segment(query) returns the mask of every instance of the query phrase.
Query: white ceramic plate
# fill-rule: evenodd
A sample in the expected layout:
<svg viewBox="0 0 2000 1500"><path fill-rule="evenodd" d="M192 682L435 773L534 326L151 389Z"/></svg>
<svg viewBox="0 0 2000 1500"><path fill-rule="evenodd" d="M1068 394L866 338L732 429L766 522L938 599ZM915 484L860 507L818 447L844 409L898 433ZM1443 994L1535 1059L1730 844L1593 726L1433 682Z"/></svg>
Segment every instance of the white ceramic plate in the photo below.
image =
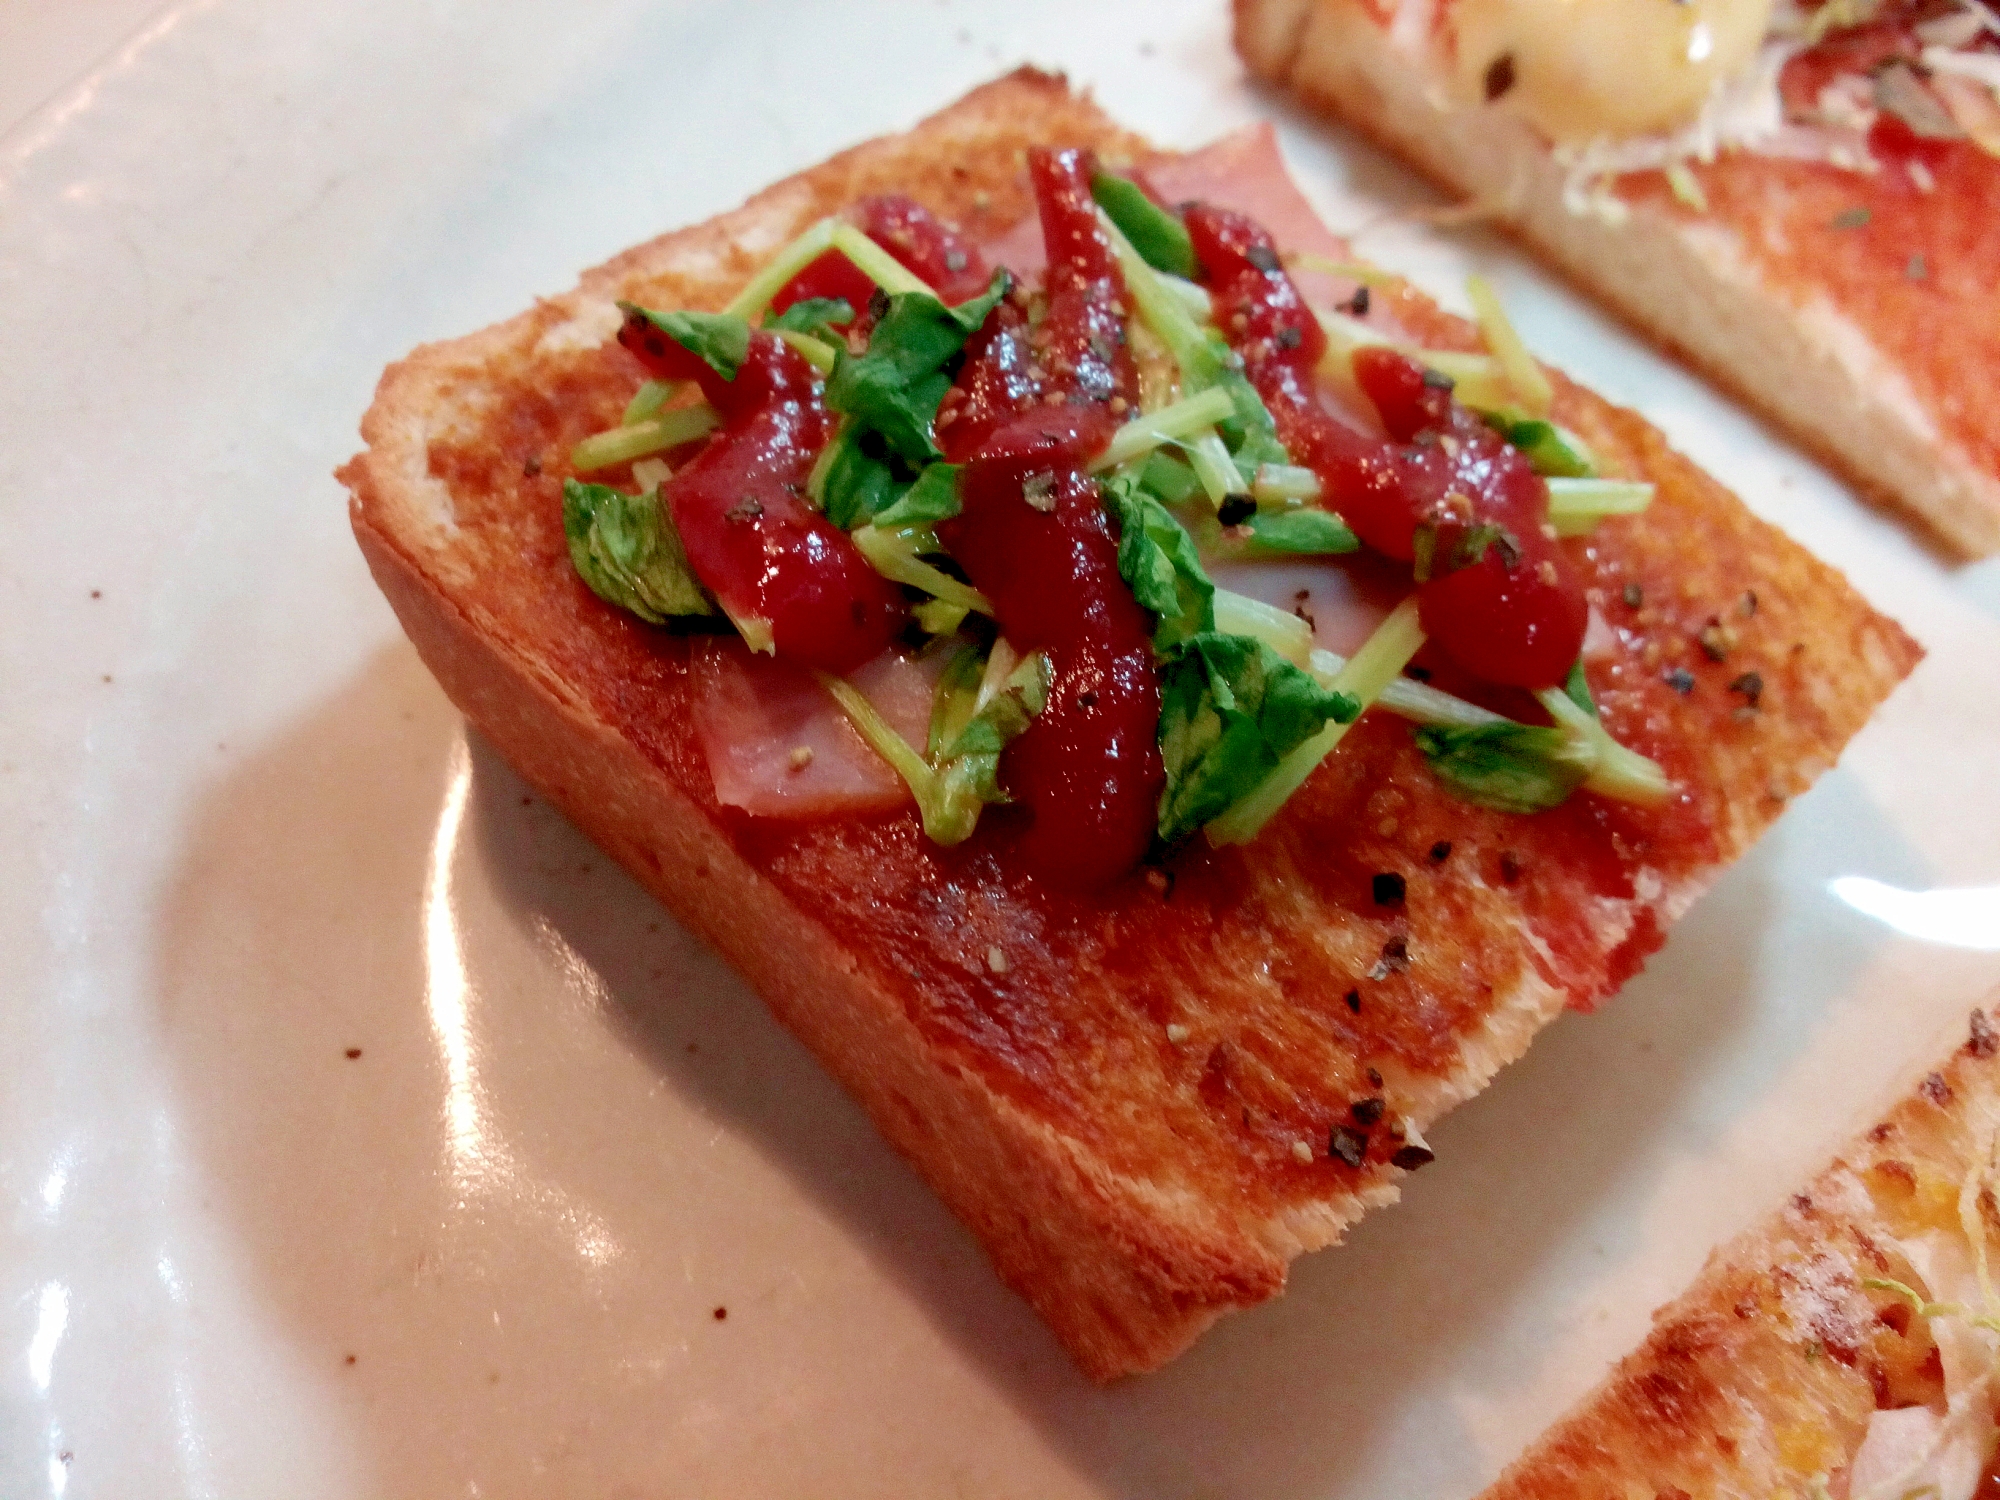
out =
<svg viewBox="0 0 2000 1500"><path fill-rule="evenodd" d="M710 213L858 138L903 125L1022 58L1067 67L1124 120L1177 145L1274 113L1305 186L1341 227L1421 197L1402 174L1242 85L1216 0L1121 10L1065 3L661 6L630 0L356 0L339 7L215 0L167 5L121 53L0 139L0 793L7 857L0 883L0 1494L96 1496L1441 1496L1470 1494L1643 1331L1649 1310L1924 1065L2000 971L2000 574L1946 568L1784 446L1488 242L1378 231L1363 246L1448 297L1475 263L1496 275L1535 344L1615 399L1635 405L1915 631L1932 655L1825 779L1686 921L1640 979L1599 1017L1568 1019L1437 1135L1442 1161L1342 1249L1301 1263L1287 1298L1222 1325L1166 1372L1104 1391L1086 1386L965 1235L745 989L463 731L374 592L332 480L381 365L417 341L481 327L633 240Z"/></svg>

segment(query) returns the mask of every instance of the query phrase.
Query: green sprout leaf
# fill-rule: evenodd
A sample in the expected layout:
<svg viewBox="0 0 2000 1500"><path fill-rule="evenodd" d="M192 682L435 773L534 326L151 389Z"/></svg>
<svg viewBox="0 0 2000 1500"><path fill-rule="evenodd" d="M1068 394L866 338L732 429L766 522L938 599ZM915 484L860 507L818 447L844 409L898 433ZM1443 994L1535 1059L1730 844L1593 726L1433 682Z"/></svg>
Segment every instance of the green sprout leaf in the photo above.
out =
<svg viewBox="0 0 2000 1500"><path fill-rule="evenodd" d="M672 616L713 616L718 610L691 570L683 546L657 489L635 496L608 486L567 479L564 486L564 529L574 567L596 595L650 623L661 624Z"/></svg>
<svg viewBox="0 0 2000 1500"><path fill-rule="evenodd" d="M682 311L658 312L628 303L619 303L621 310L644 317L648 322L709 364L724 380L732 381L748 354L750 326L744 318L730 314Z"/></svg>
<svg viewBox="0 0 2000 1500"><path fill-rule="evenodd" d="M926 465L911 485L891 506L873 514L874 524L887 528L927 525L959 515L961 508L957 487L962 466L939 462Z"/></svg>
<svg viewBox="0 0 2000 1500"><path fill-rule="evenodd" d="M1177 841L1247 797L1276 770L1284 757L1331 722L1348 723L1360 713L1360 703L1351 695L1329 689L1261 643L1245 637L1211 632L1190 636L1180 644L1162 669L1162 705L1159 740L1168 777L1159 808L1158 831L1163 841Z"/></svg>
<svg viewBox="0 0 2000 1500"><path fill-rule="evenodd" d="M1248 520L1254 546L1262 549L1298 555L1326 555L1350 553L1358 548L1358 538L1337 515L1319 508L1300 508L1278 511L1259 511Z"/></svg>
<svg viewBox="0 0 2000 1500"><path fill-rule="evenodd" d="M1128 178L1099 170L1091 179L1092 196L1119 228L1146 263L1157 270L1188 279L1194 278L1198 267L1188 232L1178 217L1154 203L1140 187Z"/></svg>
<svg viewBox="0 0 2000 1500"><path fill-rule="evenodd" d="M1120 572L1139 603L1156 617L1154 648L1163 653L1192 636L1214 630L1214 586L1203 568L1193 539L1167 509L1138 483L1121 475L1101 482L1104 503L1119 530L1118 561Z"/></svg>
<svg viewBox="0 0 2000 1500"><path fill-rule="evenodd" d="M997 270L987 292L954 308L923 292L906 292L889 298L889 307L872 332L867 351L859 357L841 351L825 389L827 407L851 417L856 424L878 431L891 451L918 464L940 458L933 429L938 408L952 380L946 368L1010 288L1010 276Z"/></svg>
<svg viewBox="0 0 2000 1500"><path fill-rule="evenodd" d="M762 326L769 331L790 331L807 334L837 346L841 340L836 328L844 326L853 321L856 310L843 298L804 298L792 304L781 313L765 315Z"/></svg>
<svg viewBox="0 0 2000 1500"><path fill-rule="evenodd" d="M1529 416L1514 408L1482 412L1483 419L1510 444L1526 457L1536 472L1546 477L1589 478L1597 474L1596 464L1587 447L1574 435L1546 420Z"/></svg>
<svg viewBox="0 0 2000 1500"><path fill-rule="evenodd" d="M1434 772L1455 795L1475 804L1511 813L1528 814L1560 805L1589 777L1597 759L1591 744L1559 728L1505 722L1474 727L1425 727L1415 730L1415 741Z"/></svg>

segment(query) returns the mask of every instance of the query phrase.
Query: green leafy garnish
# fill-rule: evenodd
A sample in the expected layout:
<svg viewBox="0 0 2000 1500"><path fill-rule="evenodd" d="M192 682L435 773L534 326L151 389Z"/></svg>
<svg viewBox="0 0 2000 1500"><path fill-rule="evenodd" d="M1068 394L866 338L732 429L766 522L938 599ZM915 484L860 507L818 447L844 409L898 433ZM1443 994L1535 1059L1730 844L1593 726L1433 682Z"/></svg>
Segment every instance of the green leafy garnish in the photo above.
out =
<svg viewBox="0 0 2000 1500"><path fill-rule="evenodd" d="M732 381L748 354L750 326L744 318L733 314L683 311L658 312L621 301L618 306L629 315L636 314L701 358L726 381Z"/></svg>
<svg viewBox="0 0 2000 1500"><path fill-rule="evenodd" d="M1546 477L1589 478L1598 473L1594 461L1581 440L1551 422L1510 409L1482 412L1483 419L1512 446L1523 453L1537 473Z"/></svg>
<svg viewBox="0 0 2000 1500"><path fill-rule="evenodd" d="M873 515L873 524L888 528L927 525L959 515L961 508L957 485L962 466L938 462L926 466L906 491L894 503Z"/></svg>
<svg viewBox="0 0 2000 1500"><path fill-rule="evenodd" d="M1433 771L1457 795L1473 803L1510 813L1527 814L1557 806L1587 780L1597 760L1592 745L1561 729L1508 722L1467 728L1425 727L1415 730L1415 741Z"/></svg>
<svg viewBox="0 0 2000 1500"><path fill-rule="evenodd" d="M914 466L889 450L881 435L871 428L849 425L835 435L822 455L809 486L831 523L850 530L892 506L919 474Z"/></svg>
<svg viewBox="0 0 2000 1500"><path fill-rule="evenodd" d="M804 298L792 304L781 313L764 315L763 326L766 330L799 332L837 344L841 341L835 325L843 326L854 320L856 310L843 298Z"/></svg>
<svg viewBox="0 0 2000 1500"><path fill-rule="evenodd" d="M1332 723L1349 723L1360 713L1361 703L1349 694L1327 688L1263 644L1244 637L1207 632L1184 639L1163 667L1159 740L1168 778L1159 808L1158 829L1161 839L1172 843L1224 814L1263 784L1291 752Z"/></svg>
<svg viewBox="0 0 2000 1500"><path fill-rule="evenodd" d="M711 616L718 613L714 602L692 573L678 534L657 489L635 496L608 486L569 480L564 483L564 530L573 564L584 581L599 597L651 623L662 624L671 616Z"/></svg>
<svg viewBox="0 0 2000 1500"><path fill-rule="evenodd" d="M1355 535L1337 515L1318 508L1300 508L1278 511L1258 511L1247 522L1255 547L1278 552L1306 555L1342 554L1355 551L1359 544Z"/></svg>
<svg viewBox="0 0 2000 1500"><path fill-rule="evenodd" d="M995 779L1000 752L1045 707L1051 676L1046 656L1038 652L1019 659L1000 641L983 663L970 648L952 660L940 681L926 755L917 753L850 682L824 673L815 674L869 744L901 775L917 800L926 836L942 845L958 844L971 835L984 805L1008 800Z"/></svg>
<svg viewBox="0 0 2000 1500"><path fill-rule="evenodd" d="M1186 461L1162 450L1154 450L1138 474L1140 484L1167 505L1182 505L1201 489L1200 481Z"/></svg>
<svg viewBox="0 0 2000 1500"><path fill-rule="evenodd" d="M1121 475L1101 482L1104 503L1119 529L1118 566L1139 603L1157 617L1153 646L1162 654L1191 636L1214 630L1213 585L1201 565L1195 543L1177 519L1136 480Z"/></svg>
<svg viewBox="0 0 2000 1500"><path fill-rule="evenodd" d="M1156 270L1189 279L1196 275L1197 265L1189 233L1178 217L1155 204L1137 184L1124 177L1101 171L1092 174L1091 191L1094 199L1128 239L1140 256Z"/></svg>
<svg viewBox="0 0 2000 1500"><path fill-rule="evenodd" d="M842 352L824 390L827 406L880 433L892 451L918 463L941 457L932 429L939 405L952 380L945 369L1010 288L1010 276L997 270L987 292L954 308L923 292L907 292L890 297L888 309L871 334L867 351L859 357Z"/></svg>

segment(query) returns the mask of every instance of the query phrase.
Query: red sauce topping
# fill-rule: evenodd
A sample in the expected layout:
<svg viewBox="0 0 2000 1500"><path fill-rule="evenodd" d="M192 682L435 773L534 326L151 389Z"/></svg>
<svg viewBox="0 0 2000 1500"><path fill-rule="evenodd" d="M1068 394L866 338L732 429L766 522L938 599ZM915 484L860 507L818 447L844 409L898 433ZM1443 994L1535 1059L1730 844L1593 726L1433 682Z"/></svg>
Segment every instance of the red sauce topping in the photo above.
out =
<svg viewBox="0 0 2000 1500"><path fill-rule="evenodd" d="M768 620L778 653L823 670L844 674L877 655L891 644L907 613L898 589L874 570L846 535L803 501L804 484L832 426L815 388L815 373L802 357L773 335L753 331L747 356L733 379L726 380L702 359L634 313L618 335L657 379L696 381L724 421L710 442L666 483L662 492L696 574L734 616Z"/></svg>
<svg viewBox="0 0 2000 1500"><path fill-rule="evenodd" d="M927 283L947 305L955 305L984 292L990 276L980 251L911 198L891 193L862 199L848 211L847 218L907 269ZM778 292L771 305L777 312L808 298L845 298L859 317L868 306L876 285L840 251L830 250L816 258Z"/></svg>
<svg viewBox="0 0 2000 1500"><path fill-rule="evenodd" d="M1420 528L1430 529L1433 574L1418 588L1424 629L1458 663L1487 681L1530 689L1557 685L1577 658L1588 622L1581 584L1555 542L1544 533L1548 491L1527 460L1406 357L1386 349L1365 349L1354 358L1355 377L1382 417L1386 441L1357 431L1332 415L1318 396L1316 367L1326 348L1324 332L1283 269L1267 232L1243 215L1199 204L1187 213L1188 228L1215 300L1216 318L1271 413L1279 436L1296 461L1320 476L1323 500L1373 549L1406 562L1417 556ZM1453 566L1460 545L1487 524L1503 529L1468 566Z"/></svg>
<svg viewBox="0 0 2000 1500"><path fill-rule="evenodd" d="M1123 333L1124 284L1089 195L1090 160L1084 152L1035 150L1028 159L1048 249L1047 313L1030 336L1018 311L1002 308L971 344L943 430L946 452L967 465L959 487L963 513L939 529L970 578L992 600L1001 630L1018 650L1047 652L1053 675L1048 705L1006 751L1001 774L1011 794L1033 814L1019 850L1024 867L1041 879L1072 889L1103 885L1132 869L1151 839L1164 772L1156 742L1160 698L1152 661L1150 622L1117 571L1117 548L1094 483L1082 471L1083 462L1106 444L1119 422L1110 400L1131 401L1136 381Z"/></svg>

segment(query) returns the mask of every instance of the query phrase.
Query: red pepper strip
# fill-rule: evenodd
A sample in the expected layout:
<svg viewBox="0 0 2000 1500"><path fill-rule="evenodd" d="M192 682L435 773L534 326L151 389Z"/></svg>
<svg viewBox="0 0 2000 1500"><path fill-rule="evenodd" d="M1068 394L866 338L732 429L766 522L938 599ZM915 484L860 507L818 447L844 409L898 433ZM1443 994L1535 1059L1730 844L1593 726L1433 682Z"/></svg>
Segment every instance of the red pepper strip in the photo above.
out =
<svg viewBox="0 0 2000 1500"><path fill-rule="evenodd" d="M662 492L696 575L735 618L768 620L778 654L830 672L846 673L877 655L897 636L908 612L898 589L873 569L847 536L802 501L806 478L831 433L831 421L815 390L815 371L775 335L752 332L747 356L731 381L636 314L628 319L619 336L656 379L696 381L725 420L707 446L667 481Z"/></svg>
<svg viewBox="0 0 2000 1500"><path fill-rule="evenodd" d="M892 194L861 199L845 215L903 266L930 286L946 305L956 305L984 292L990 276L979 250L910 197ZM840 251L830 249L811 262L779 291L770 305L779 313L796 302L813 297L846 299L859 319L867 307L876 285Z"/></svg>
<svg viewBox="0 0 2000 1500"><path fill-rule="evenodd" d="M1110 401L1131 398L1136 381L1123 338L1124 284L1089 195L1089 159L1080 152L1031 151L1030 166L1049 254L1047 315L1031 337L1016 306L1004 303L968 347L966 363L939 423L941 446L966 466L960 481L962 514L938 527L941 537L992 605L1003 634L1019 651L1047 653L1052 679L1047 706L1006 750L1000 771L1008 791L1033 814L1018 851L1025 868L1044 881L1080 890L1099 887L1129 872L1144 855L1154 832L1164 771L1156 742L1160 700L1150 644L1151 624L1118 572L1116 540L1084 463L1108 442L1120 419Z"/></svg>
<svg viewBox="0 0 2000 1500"><path fill-rule="evenodd" d="M1369 547L1403 561L1414 559L1419 525L1433 527L1435 576L1419 586L1421 620L1427 633L1464 668L1487 681L1533 689L1561 684L1580 651L1588 614L1581 586L1559 546L1546 534L1547 488L1522 455L1428 379L1413 361L1388 349L1363 349L1354 358L1356 379L1381 414L1388 441L1357 432L1332 416L1319 399L1315 369L1325 349L1324 334L1283 270L1269 236L1246 216L1197 204L1185 217L1198 258L1208 273L1217 322L1238 352L1294 461L1313 469L1322 481L1322 503L1339 513ZM1456 542L1484 523L1498 524L1507 534L1470 565L1450 571Z"/></svg>
<svg viewBox="0 0 2000 1500"><path fill-rule="evenodd" d="M1034 350L1052 388L1074 402L1135 401L1137 389L1136 370L1125 335L1126 295L1116 255L1104 231L1089 187L1095 159L1085 151L1036 148L1028 153L1029 171L1041 219L1048 263L1045 285L1048 311L1032 336Z"/></svg>
<svg viewBox="0 0 2000 1500"><path fill-rule="evenodd" d="M1160 701L1150 645L1151 624L1118 572L1117 549L1095 484L1081 465L1107 442L1117 423L1102 404L1032 408L994 432L960 479L962 514L938 528L972 581L993 602L999 626L1017 650L1047 652L1053 674L1048 703L1003 755L1002 778L1010 793L1034 814L1018 848L1024 866L1038 878L1072 889L1098 888L1129 872L1144 855L1155 828L1164 772L1156 741Z"/></svg>

